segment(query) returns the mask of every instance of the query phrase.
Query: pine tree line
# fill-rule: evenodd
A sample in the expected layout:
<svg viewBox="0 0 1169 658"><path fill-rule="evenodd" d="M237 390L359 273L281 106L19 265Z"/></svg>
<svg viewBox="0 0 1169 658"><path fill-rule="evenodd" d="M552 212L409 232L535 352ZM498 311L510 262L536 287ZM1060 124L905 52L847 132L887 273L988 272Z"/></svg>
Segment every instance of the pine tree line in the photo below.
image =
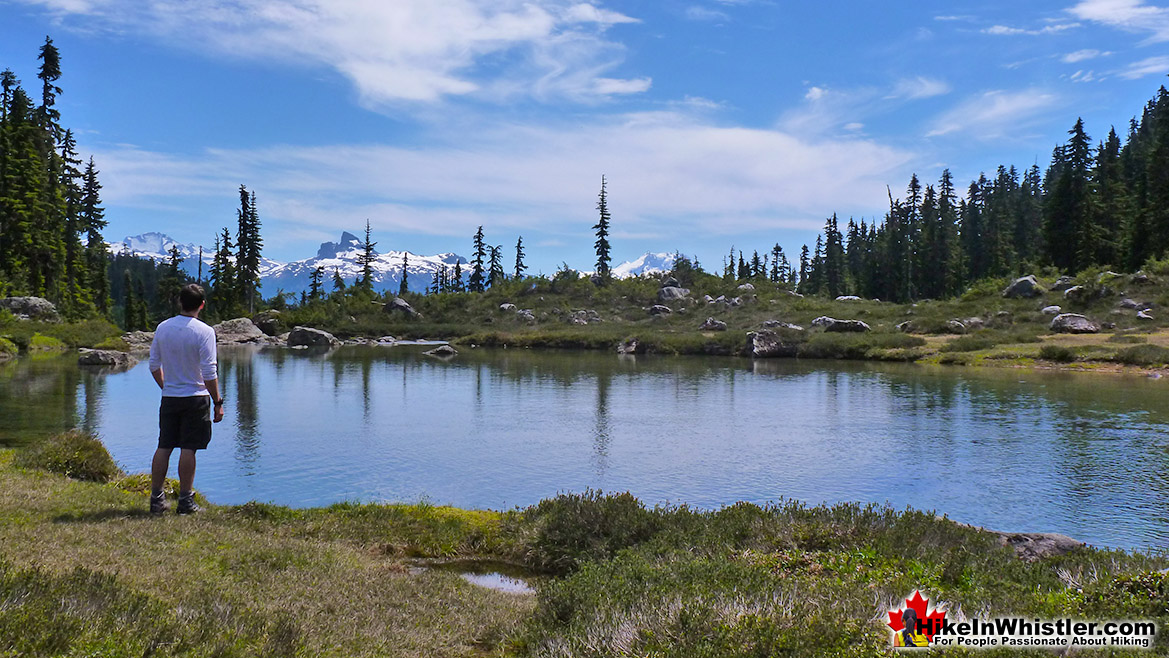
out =
<svg viewBox="0 0 1169 658"><path fill-rule="evenodd" d="M47 36L38 56L39 102L29 95L10 68L0 73L0 295L35 295L53 301L67 318L106 316L111 310L107 247L99 231L106 226L95 162L92 157L83 166L72 131L62 127L56 101L62 90L56 83L61 77L60 53Z"/></svg>

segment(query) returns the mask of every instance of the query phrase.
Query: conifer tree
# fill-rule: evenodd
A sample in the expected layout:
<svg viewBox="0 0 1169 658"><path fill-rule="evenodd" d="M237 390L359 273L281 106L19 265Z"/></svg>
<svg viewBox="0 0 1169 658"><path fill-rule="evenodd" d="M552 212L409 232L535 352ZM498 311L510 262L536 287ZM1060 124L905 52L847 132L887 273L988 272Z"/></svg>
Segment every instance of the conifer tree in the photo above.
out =
<svg viewBox="0 0 1169 658"><path fill-rule="evenodd" d="M468 291L482 293L485 288L485 271L484 267L487 254L486 245L483 232L483 227L479 226L473 240L474 254L473 266L468 285Z"/></svg>
<svg viewBox="0 0 1169 658"><path fill-rule="evenodd" d="M339 268L335 268L333 278L333 284L334 292L344 292L346 289L346 284L344 280L339 271Z"/></svg>
<svg viewBox="0 0 1169 658"><path fill-rule="evenodd" d="M824 283L829 296L834 298L844 293L845 256L842 236L838 228L838 220L835 213L825 223Z"/></svg>
<svg viewBox="0 0 1169 658"><path fill-rule="evenodd" d="M323 266L317 266L310 274L310 287L308 299L313 300L321 299L322 294L322 284L324 272Z"/></svg>
<svg viewBox="0 0 1169 658"><path fill-rule="evenodd" d="M453 292L464 292L464 286L462 274L461 264L456 261L451 278L449 289Z"/></svg>
<svg viewBox="0 0 1169 658"><path fill-rule="evenodd" d="M1049 184L1044 216L1044 236L1050 262L1063 271L1078 271L1091 264L1097 235L1092 224L1091 170L1093 159L1090 139L1084 129L1082 118L1078 120L1069 132L1069 141L1062 147L1057 147L1053 155L1053 163L1049 173Z"/></svg>
<svg viewBox="0 0 1169 658"><path fill-rule="evenodd" d="M108 248L100 231L107 226L100 195L101 185L97 177L98 171L91 156L83 174L79 229L87 233L85 257L87 287L91 294L98 312L104 316L110 312L110 283L108 279Z"/></svg>
<svg viewBox="0 0 1169 658"><path fill-rule="evenodd" d="M247 307L249 314L254 312L256 294L260 284L260 273L262 242L255 192L248 193L245 185L239 187L240 208L237 212L238 227L236 244L237 252L235 284L240 303Z"/></svg>
<svg viewBox="0 0 1169 658"><path fill-rule="evenodd" d="M357 264L361 266L361 274L355 286L368 295L372 295L373 291L373 287L372 264L377 260L377 255L374 249L377 243L371 240L371 229L369 220L367 218L365 230L365 238L362 253L357 256Z"/></svg>
<svg viewBox="0 0 1169 658"><path fill-rule="evenodd" d="M798 292L805 294L809 285L810 267L808 246L805 243L802 247L800 257L800 265L798 287Z"/></svg>
<svg viewBox="0 0 1169 658"><path fill-rule="evenodd" d="M610 278L610 264L611 260L610 251L610 245L608 238L611 218L607 206L606 179L603 175L597 208L599 215L599 221L592 227L595 231L596 239L594 244L597 258L595 266L596 274L603 282Z"/></svg>
<svg viewBox="0 0 1169 658"><path fill-rule="evenodd" d="M514 278L518 281L524 278L523 272L527 269L523 261L525 254L523 248L522 236L520 236L517 241L516 248L516 257L514 273Z"/></svg>
<svg viewBox="0 0 1169 658"><path fill-rule="evenodd" d="M489 248L488 286L493 287L505 280L506 276L502 263L502 245L497 245Z"/></svg>
<svg viewBox="0 0 1169 658"><path fill-rule="evenodd" d="M402 271L398 295L400 296L405 295L408 291L408 253L403 253L403 258Z"/></svg>

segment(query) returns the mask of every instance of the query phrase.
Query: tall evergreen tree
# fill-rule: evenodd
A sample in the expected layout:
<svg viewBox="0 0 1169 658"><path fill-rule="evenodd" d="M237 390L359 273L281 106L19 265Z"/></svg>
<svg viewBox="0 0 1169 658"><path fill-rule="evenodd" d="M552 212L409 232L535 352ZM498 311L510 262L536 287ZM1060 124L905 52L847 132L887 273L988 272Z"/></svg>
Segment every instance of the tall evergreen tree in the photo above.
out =
<svg viewBox="0 0 1169 658"><path fill-rule="evenodd" d="M310 300L316 300L322 298L322 285L324 273L324 266L317 266L310 274L310 288L308 298Z"/></svg>
<svg viewBox="0 0 1169 658"><path fill-rule="evenodd" d="M835 213L825 223L824 283L829 296L834 298L844 293L845 256L842 236L838 228L838 221Z"/></svg>
<svg viewBox="0 0 1169 658"><path fill-rule="evenodd" d="M406 294L409 290L408 283L408 253L403 253L403 258L402 271L398 295L401 296Z"/></svg>
<svg viewBox="0 0 1169 658"><path fill-rule="evenodd" d="M481 293L485 290L485 271L484 267L487 254L486 244L484 238L483 227L479 226L473 240L474 254L473 266L471 274L469 278L468 287L469 291Z"/></svg>
<svg viewBox="0 0 1169 658"><path fill-rule="evenodd" d="M371 240L371 229L369 220L367 218L365 230L365 238L362 251L357 257L357 263L361 268L361 274L356 284L356 288L362 291L368 295L372 295L373 291L373 284L372 265L377 259L377 254L374 249L377 243Z"/></svg>
<svg viewBox="0 0 1169 658"><path fill-rule="evenodd" d="M489 247L489 255L488 286L494 287L505 279L506 275L502 263L502 245Z"/></svg>
<svg viewBox="0 0 1169 658"><path fill-rule="evenodd" d="M514 273L514 278L518 281L524 278L524 272L527 268L524 263L525 252L524 252L523 247L522 236L520 236L517 241L516 248L516 257Z"/></svg>
<svg viewBox="0 0 1169 658"><path fill-rule="evenodd" d="M611 274L610 269L611 258L610 253L610 244L608 240L611 219L607 204L606 179L603 175L597 208L599 215L598 222L592 227L595 231L596 239L594 244L597 258L595 268L596 274L603 281L609 280Z"/></svg>
<svg viewBox="0 0 1169 658"><path fill-rule="evenodd" d="M1049 182L1044 217L1044 236L1050 262L1063 271L1078 271L1092 263L1098 233L1092 223L1093 213L1091 189L1093 159L1090 139L1084 129L1082 118L1078 120L1069 132L1069 141L1062 147L1057 147L1053 155L1053 164L1048 173Z"/></svg>
<svg viewBox="0 0 1169 658"><path fill-rule="evenodd" d="M249 314L254 312L256 296L260 285L260 273L262 242L255 192L249 193L245 186L241 185L239 189L240 207L237 213L238 226L236 244L237 251L236 270L236 288L239 295L239 302L247 308Z"/></svg>

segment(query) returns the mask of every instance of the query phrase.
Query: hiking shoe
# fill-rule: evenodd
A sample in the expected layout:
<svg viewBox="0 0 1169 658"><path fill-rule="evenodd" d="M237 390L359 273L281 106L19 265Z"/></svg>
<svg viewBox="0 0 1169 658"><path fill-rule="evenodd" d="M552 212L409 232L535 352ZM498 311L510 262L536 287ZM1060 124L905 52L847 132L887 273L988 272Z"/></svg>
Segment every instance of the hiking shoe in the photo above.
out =
<svg viewBox="0 0 1169 658"><path fill-rule="evenodd" d="M180 495L176 512L182 515L198 513L201 508L196 504L193 493L186 495Z"/></svg>
<svg viewBox="0 0 1169 658"><path fill-rule="evenodd" d="M150 513L156 515L165 513L170 508L164 492L161 492L157 494L151 494L150 499Z"/></svg>

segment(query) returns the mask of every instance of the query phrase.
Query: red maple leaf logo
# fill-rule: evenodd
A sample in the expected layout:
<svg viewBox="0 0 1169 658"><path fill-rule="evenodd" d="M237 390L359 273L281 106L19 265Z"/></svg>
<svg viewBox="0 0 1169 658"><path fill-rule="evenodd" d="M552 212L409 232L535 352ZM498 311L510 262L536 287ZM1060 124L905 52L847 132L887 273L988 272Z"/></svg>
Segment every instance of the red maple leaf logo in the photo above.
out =
<svg viewBox="0 0 1169 658"><path fill-rule="evenodd" d="M887 625L895 632L899 632L904 629L902 615L905 609L912 609L916 612L920 625L921 632L928 640L932 641L935 634L940 628L946 614L945 610L937 609L929 610L929 600L922 597L919 591L915 591L912 597L905 599L906 608L888 611L889 621Z"/></svg>

